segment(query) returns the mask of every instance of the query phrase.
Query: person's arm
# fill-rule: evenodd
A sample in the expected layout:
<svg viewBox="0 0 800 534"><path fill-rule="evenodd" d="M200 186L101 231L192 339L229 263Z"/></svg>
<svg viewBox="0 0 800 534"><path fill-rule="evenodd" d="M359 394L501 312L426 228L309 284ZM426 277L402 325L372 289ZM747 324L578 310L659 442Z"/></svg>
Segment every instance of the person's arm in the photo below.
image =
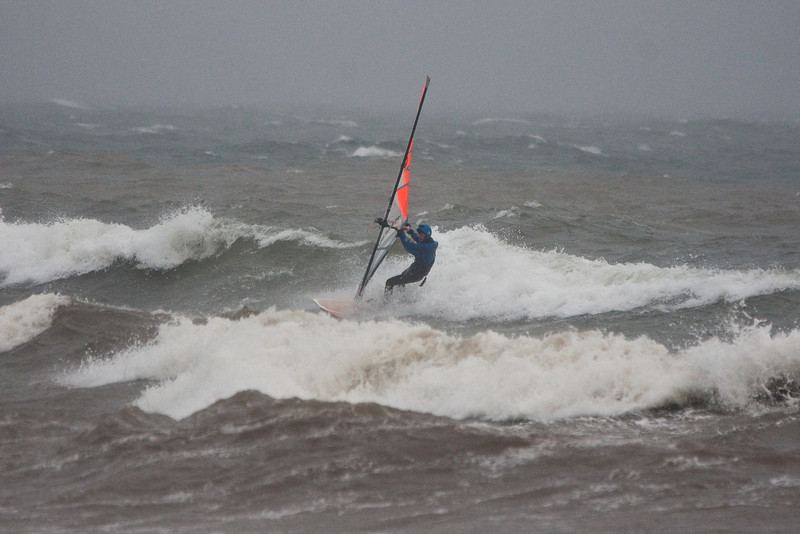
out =
<svg viewBox="0 0 800 534"><path fill-rule="evenodd" d="M420 250L421 246L410 238L408 236L404 230L398 230L398 235L405 250L412 254L416 255Z"/></svg>

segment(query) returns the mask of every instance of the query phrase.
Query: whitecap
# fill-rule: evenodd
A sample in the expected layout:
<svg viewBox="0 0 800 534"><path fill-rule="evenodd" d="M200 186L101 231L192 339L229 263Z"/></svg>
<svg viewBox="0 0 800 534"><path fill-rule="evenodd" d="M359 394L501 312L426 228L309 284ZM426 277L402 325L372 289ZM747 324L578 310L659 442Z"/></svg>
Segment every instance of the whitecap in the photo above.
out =
<svg viewBox="0 0 800 534"><path fill-rule="evenodd" d="M545 317L562 317L630 310L645 307L669 310L702 306L722 301L735 302L750 297L786 290L800 290L800 270L764 269L729 270L692 267L685 265L661 267L647 263L611 263L601 259L592 259L557 251L539 251L507 243L481 226L434 232L439 245L436 265L429 275L425 290L414 294L413 302L408 302L408 313L441 317L455 322L475 319L510 320ZM389 259L391 269L401 269L404 263Z"/></svg>
<svg viewBox="0 0 800 534"><path fill-rule="evenodd" d="M521 124L525 125L530 124L530 121L522 119L510 118L483 118L475 121L471 124L474 126L489 124L498 123Z"/></svg>
<svg viewBox="0 0 800 534"><path fill-rule="evenodd" d="M395 321L338 321L321 314L273 309L239 320L212 317L204 324L195 324L188 318L163 323L152 343L127 349L108 357L90 359L78 369L63 376L59 382L71 387L91 387L140 379L155 381L134 403L143 410L182 418L241 391L256 390L275 398L298 398L332 402L369 403L457 418L552 420L580 416L613 416L708 394L731 406L747 406L765 377L800 372L800 330L774 334L767 326L739 328L724 341L716 336L676 352L643 335L635 338L593 330L557 332L541 336L508 336L490 331L462 337L425 325ZM794 480L775 484L796 485Z"/></svg>
<svg viewBox="0 0 800 534"><path fill-rule="evenodd" d="M494 220L502 218L515 218L519 216L519 207L513 206L507 209L501 210L495 214L492 218Z"/></svg>
<svg viewBox="0 0 800 534"><path fill-rule="evenodd" d="M165 131L174 131L178 129L175 126L170 124L156 124L149 126L145 126L132 128L132 130L138 133L143 134L159 134Z"/></svg>
<svg viewBox="0 0 800 534"><path fill-rule="evenodd" d="M316 120L315 123L320 124L327 125L344 127L349 128L355 128L359 126L358 123L352 120Z"/></svg>
<svg viewBox="0 0 800 534"><path fill-rule="evenodd" d="M51 98L49 102L60 106L72 109L87 110L92 109L86 105L76 101L62 98Z"/></svg>
<svg viewBox="0 0 800 534"><path fill-rule="evenodd" d="M604 156L604 154L600 148L595 146L570 145L574 148L583 152L599 156Z"/></svg>
<svg viewBox="0 0 800 534"><path fill-rule="evenodd" d="M62 219L47 223L6 222L0 218L0 241L4 244L0 249L0 275L5 275L0 287L30 282L38 283L106 269L117 261L128 261L140 269L163 270L173 269L188 261L199 261L213 256L228 248L239 238L254 239L262 248L279 241L295 241L303 245L336 248L357 247L361 243L346 243L331 239L314 230L278 228L246 224L230 219L218 219L202 207L191 207L165 215L156 225L143 229L135 229L125 225L84 218Z"/></svg>
<svg viewBox="0 0 800 534"><path fill-rule="evenodd" d="M351 157L364 158L393 158L403 156L400 153L392 150L383 148L375 145L367 147L358 147L351 155Z"/></svg>
<svg viewBox="0 0 800 534"><path fill-rule="evenodd" d="M32 339L49 328L57 308L70 302L70 298L54 294L38 294L0 308L0 353L10 350Z"/></svg>

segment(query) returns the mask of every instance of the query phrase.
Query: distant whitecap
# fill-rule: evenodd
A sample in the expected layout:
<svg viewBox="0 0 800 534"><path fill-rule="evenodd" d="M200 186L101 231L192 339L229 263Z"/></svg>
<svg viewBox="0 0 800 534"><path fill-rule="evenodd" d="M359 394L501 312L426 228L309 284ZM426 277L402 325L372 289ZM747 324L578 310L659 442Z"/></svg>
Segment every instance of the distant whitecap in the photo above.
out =
<svg viewBox="0 0 800 534"><path fill-rule="evenodd" d="M574 148L583 152L599 156L603 156L605 155L600 148L595 146L570 145Z"/></svg>
<svg viewBox="0 0 800 534"><path fill-rule="evenodd" d="M398 152L373 145L368 147L358 147L351 155L351 157L364 158L390 158L399 157L403 155Z"/></svg>
<svg viewBox="0 0 800 534"><path fill-rule="evenodd" d="M531 122L523 119L509 118L483 118L473 122L472 125L475 126L496 123L524 124L529 124Z"/></svg>

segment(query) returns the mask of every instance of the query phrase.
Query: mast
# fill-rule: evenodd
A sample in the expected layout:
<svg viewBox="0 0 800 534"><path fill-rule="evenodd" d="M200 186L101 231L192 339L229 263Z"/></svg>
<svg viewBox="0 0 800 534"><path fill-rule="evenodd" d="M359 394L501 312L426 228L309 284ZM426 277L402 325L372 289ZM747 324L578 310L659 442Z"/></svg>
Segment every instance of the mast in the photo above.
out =
<svg viewBox="0 0 800 534"><path fill-rule="evenodd" d="M403 172L406 166L407 159L412 145L414 136L425 99L430 81L430 76L426 77L412 129L408 141L397 178L393 187L383 219L384 221L388 218ZM366 268L365 273L359 285L356 297L357 299L361 298L364 290L369 280L369 275L375 256L378 247L385 228L381 226Z"/></svg>

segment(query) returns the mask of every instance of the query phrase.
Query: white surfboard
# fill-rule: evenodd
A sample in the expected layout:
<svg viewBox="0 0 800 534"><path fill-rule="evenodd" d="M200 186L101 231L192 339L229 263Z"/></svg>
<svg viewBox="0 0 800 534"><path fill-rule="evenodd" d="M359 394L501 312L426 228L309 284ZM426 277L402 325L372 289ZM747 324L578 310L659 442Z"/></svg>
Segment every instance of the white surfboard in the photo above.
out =
<svg viewBox="0 0 800 534"><path fill-rule="evenodd" d="M317 299L313 299L315 303L321 310L338 319L345 319L350 318L355 315L358 309L356 302L352 299L346 299L321 298Z"/></svg>

